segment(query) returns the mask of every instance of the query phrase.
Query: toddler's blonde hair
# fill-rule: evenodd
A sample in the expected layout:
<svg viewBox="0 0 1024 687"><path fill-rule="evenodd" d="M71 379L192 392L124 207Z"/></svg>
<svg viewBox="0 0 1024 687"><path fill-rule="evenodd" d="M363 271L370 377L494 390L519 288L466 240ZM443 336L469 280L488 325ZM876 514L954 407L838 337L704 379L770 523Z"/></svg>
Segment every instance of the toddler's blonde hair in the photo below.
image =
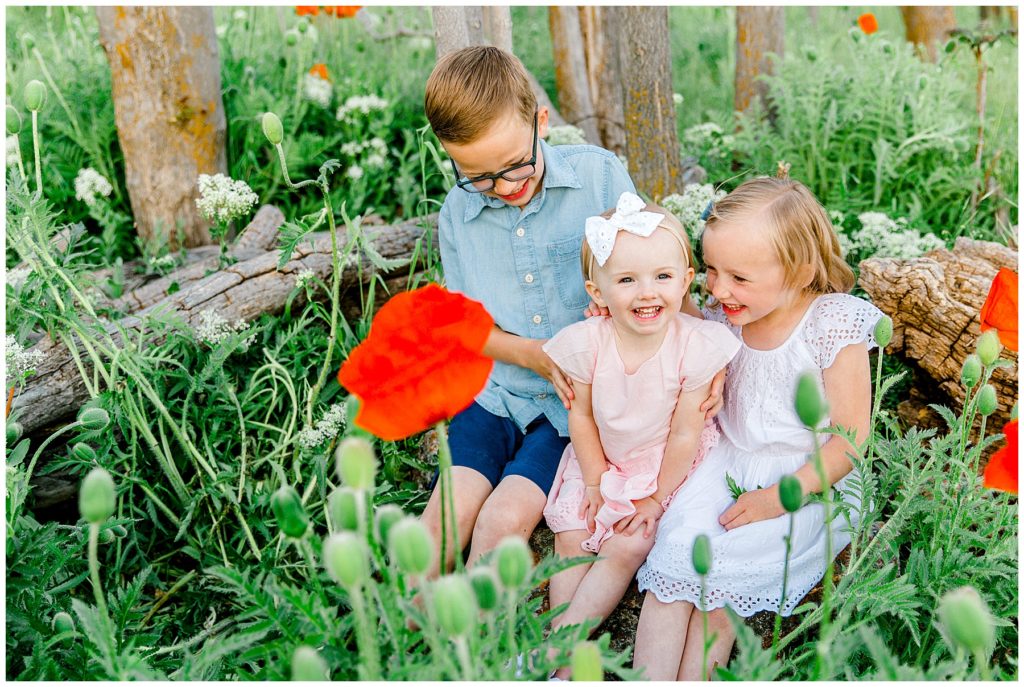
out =
<svg viewBox="0 0 1024 687"><path fill-rule="evenodd" d="M690 267L695 269L696 265L693 252L687 232L679 220L670 212L664 208L654 203L647 203L643 209L644 211L657 213L663 216L657 227L668 231L677 239L684 254L684 262ZM584 237L581 252L581 262L584 278L588 281L593 281L593 275L597 267L597 263L586 237ZM610 208L600 215L606 219L610 219L615 212L617 208Z"/></svg>
<svg viewBox="0 0 1024 687"><path fill-rule="evenodd" d="M714 231L716 224L725 223L751 229L754 223L764 225L777 257L784 269L787 285L792 286L800 280L800 270L805 265L812 265L814 275L805 290L817 294L850 292L855 282L853 271L842 257L837 235L826 211L806 186L796 180L764 177L746 181L714 205L705 225L705 232Z"/></svg>

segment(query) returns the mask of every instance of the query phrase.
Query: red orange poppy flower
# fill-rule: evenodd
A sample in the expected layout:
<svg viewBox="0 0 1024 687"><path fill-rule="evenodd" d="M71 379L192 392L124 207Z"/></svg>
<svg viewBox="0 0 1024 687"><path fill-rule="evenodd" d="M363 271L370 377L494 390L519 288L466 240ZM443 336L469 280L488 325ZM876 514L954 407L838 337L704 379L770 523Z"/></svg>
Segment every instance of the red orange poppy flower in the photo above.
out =
<svg viewBox="0 0 1024 687"><path fill-rule="evenodd" d="M1013 420L1004 426L1003 432L1006 439L1006 445L993 454L984 470L983 483L985 487L1015 494L1018 493L1018 420Z"/></svg>
<svg viewBox="0 0 1024 687"><path fill-rule="evenodd" d="M336 16L338 18L349 18L354 17L357 12L363 7L361 6L325 6L324 9L325 13Z"/></svg>
<svg viewBox="0 0 1024 687"><path fill-rule="evenodd" d="M981 330L996 329L1003 345L1014 351L1018 351L1018 274L1006 268L1001 268L993 280L990 290L980 313L981 325Z"/></svg>
<svg viewBox="0 0 1024 687"><path fill-rule="evenodd" d="M317 76L322 79L327 81L331 80L329 78L327 69L325 64L321 63L317 63L309 70L309 74Z"/></svg>
<svg viewBox="0 0 1024 687"><path fill-rule="evenodd" d="M857 19L857 24L864 33L868 35L875 33L878 29L878 23L876 17L871 13L862 13Z"/></svg>
<svg viewBox="0 0 1024 687"><path fill-rule="evenodd" d="M420 432L468 407L485 384L493 364L493 360L481 353L493 327L493 319L481 304L435 285L396 295L385 304L374 318L369 335L351 354L338 373L338 382L361 401L355 421L357 425L385 440L397 440Z"/></svg>
<svg viewBox="0 0 1024 687"><path fill-rule="evenodd" d="M319 6L296 6L295 11L297 16L317 16L319 13Z"/></svg>

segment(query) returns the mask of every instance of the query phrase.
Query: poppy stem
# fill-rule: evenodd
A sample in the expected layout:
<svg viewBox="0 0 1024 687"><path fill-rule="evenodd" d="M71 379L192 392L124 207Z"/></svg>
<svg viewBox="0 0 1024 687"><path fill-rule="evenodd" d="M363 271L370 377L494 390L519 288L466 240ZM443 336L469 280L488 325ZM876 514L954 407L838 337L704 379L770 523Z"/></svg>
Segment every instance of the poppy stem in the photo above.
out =
<svg viewBox="0 0 1024 687"><path fill-rule="evenodd" d="M459 539L454 504L454 496L451 479L452 458L445 423L440 421L435 426L439 444L439 479L441 486L442 527L442 539L441 568L446 568L449 536L452 542L455 569L460 572L463 568L463 564L459 544Z"/></svg>

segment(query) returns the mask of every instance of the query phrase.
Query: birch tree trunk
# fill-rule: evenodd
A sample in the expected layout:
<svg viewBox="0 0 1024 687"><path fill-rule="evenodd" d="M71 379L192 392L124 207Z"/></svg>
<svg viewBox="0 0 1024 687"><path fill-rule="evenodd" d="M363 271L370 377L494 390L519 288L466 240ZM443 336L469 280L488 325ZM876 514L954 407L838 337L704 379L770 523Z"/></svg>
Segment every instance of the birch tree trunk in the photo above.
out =
<svg viewBox="0 0 1024 687"><path fill-rule="evenodd" d="M956 26L954 8L949 6L901 6L900 10L905 24L907 40L916 44L921 55L931 62L935 62L937 57L937 44L943 44L949 39L949 34Z"/></svg>
<svg viewBox="0 0 1024 687"><path fill-rule="evenodd" d="M226 121L222 99L218 48L211 7L96 7L101 42L111 66L113 99L119 141L125 160L126 185L139 236L145 240L163 236L173 249L178 246L177 233L181 229L186 247L210 243L209 224L201 218L195 205L198 175L226 172Z"/></svg>
<svg viewBox="0 0 1024 687"><path fill-rule="evenodd" d="M579 10L574 6L551 6L548 11L559 103L563 117L571 124L581 129L587 141L596 142L600 141L587 67L587 58L582 34Z"/></svg>
<svg viewBox="0 0 1024 687"><path fill-rule="evenodd" d="M781 57L784 52L784 8L779 7L736 6L736 54L734 110L742 112L747 110L755 99L759 99L763 106L767 105L767 85L762 81L756 79L759 75L774 74L774 67L768 56L771 52Z"/></svg>
<svg viewBox="0 0 1024 687"><path fill-rule="evenodd" d="M622 80L619 59L619 27L610 22L610 8L599 6L580 6L579 11L580 23L587 67L587 78L594 109L601 145L617 154L625 154L626 144L624 121Z"/></svg>
<svg viewBox="0 0 1024 687"><path fill-rule="evenodd" d="M669 51L668 8L656 7L614 7L616 21L621 28L620 63L622 72L624 117L629 172L638 190L657 200L673 193L682 191L680 160L675 111L672 96L671 65Z"/></svg>

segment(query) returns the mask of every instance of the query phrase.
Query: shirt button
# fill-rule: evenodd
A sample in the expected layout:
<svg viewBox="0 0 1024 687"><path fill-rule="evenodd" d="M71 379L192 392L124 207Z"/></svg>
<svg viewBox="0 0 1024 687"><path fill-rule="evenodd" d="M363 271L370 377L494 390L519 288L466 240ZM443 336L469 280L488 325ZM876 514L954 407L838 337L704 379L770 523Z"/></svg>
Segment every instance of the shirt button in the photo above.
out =
<svg viewBox="0 0 1024 687"><path fill-rule="evenodd" d="M542 317L538 314L533 316L532 321L536 324L540 324L542 321Z"/></svg>
<svg viewBox="0 0 1024 687"><path fill-rule="evenodd" d="M532 274L526 274L524 278L525 282L527 283L531 283L535 280Z"/></svg>
<svg viewBox="0 0 1024 687"><path fill-rule="evenodd" d="M542 393L537 396L537 398L540 400L546 399L548 395L547 393Z"/></svg>
<svg viewBox="0 0 1024 687"><path fill-rule="evenodd" d="M519 227L520 228L517 228L515 234L516 232L517 237L522 237L525 235L525 231L523 227Z"/></svg>

